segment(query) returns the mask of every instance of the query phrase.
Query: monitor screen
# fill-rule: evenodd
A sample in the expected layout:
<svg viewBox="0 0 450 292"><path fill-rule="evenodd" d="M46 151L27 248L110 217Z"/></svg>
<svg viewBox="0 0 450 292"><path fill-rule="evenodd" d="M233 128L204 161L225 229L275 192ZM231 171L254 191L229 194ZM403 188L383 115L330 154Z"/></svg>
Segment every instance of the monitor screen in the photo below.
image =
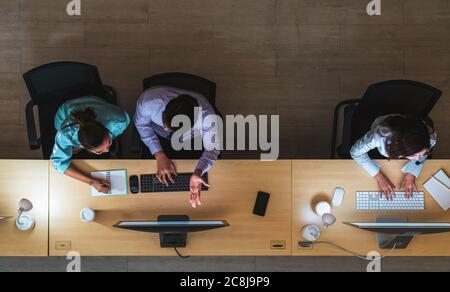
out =
<svg viewBox="0 0 450 292"><path fill-rule="evenodd" d="M450 228L450 223L351 223L361 228Z"/></svg>
<svg viewBox="0 0 450 292"><path fill-rule="evenodd" d="M154 221L132 221L128 222L122 222L118 224L118 227L159 227L180 226L222 226L227 224L223 221L160 221L162 222Z"/></svg>

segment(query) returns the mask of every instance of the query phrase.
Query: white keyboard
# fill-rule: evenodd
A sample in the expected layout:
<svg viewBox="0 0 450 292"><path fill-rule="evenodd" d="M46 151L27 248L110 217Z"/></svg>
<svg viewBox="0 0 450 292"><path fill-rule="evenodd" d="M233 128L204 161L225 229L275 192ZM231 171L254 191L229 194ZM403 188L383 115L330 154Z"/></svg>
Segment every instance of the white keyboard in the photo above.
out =
<svg viewBox="0 0 450 292"><path fill-rule="evenodd" d="M356 210L362 211L367 210L375 210L373 211L381 210L393 211L402 210L425 210L425 194L422 192L414 192L412 198L406 198L404 192L395 192L396 196L393 200L387 200L385 196L381 196L381 192L356 192Z"/></svg>

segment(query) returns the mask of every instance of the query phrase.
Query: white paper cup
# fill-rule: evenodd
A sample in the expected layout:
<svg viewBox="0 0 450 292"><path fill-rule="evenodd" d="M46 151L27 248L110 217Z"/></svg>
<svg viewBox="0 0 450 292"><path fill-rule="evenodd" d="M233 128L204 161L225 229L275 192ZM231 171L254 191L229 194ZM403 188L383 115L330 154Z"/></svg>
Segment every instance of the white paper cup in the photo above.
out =
<svg viewBox="0 0 450 292"><path fill-rule="evenodd" d="M320 216L322 217L325 214L331 213L331 206L328 202L324 201L320 201L316 206L316 213Z"/></svg>
<svg viewBox="0 0 450 292"><path fill-rule="evenodd" d="M93 209L89 208L85 208L81 210L80 214L80 218L83 222L88 223L90 223L94 221L96 217L95 211Z"/></svg>
<svg viewBox="0 0 450 292"><path fill-rule="evenodd" d="M29 215L25 215L23 213L20 219L16 220L16 227L21 231L25 231L23 232L29 231L33 229L35 225L35 220Z"/></svg>
<svg viewBox="0 0 450 292"><path fill-rule="evenodd" d="M319 227L315 225L306 225L302 230L302 235L305 240L312 242L316 241L320 237L321 231Z"/></svg>

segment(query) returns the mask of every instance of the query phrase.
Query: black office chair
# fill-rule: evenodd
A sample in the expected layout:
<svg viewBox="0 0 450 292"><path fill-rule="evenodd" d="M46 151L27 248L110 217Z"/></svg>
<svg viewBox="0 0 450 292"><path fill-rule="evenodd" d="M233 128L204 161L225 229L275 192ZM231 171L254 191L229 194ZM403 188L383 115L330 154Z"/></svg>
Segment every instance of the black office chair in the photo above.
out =
<svg viewBox="0 0 450 292"><path fill-rule="evenodd" d="M168 86L198 93L204 96L213 107L217 115L222 115L215 105L216 97L216 83L207 79L196 75L185 73L164 73L162 74L154 75L144 79L143 84L144 91L151 87L162 86ZM169 141L162 139L160 139L161 145L166 154L172 159L198 159L204 151L174 151L171 146ZM134 125L133 128L133 138L134 142L133 149L133 153L140 153L142 159L147 159L153 157L146 146L141 142L139 134Z"/></svg>
<svg viewBox="0 0 450 292"><path fill-rule="evenodd" d="M355 99L343 101L336 106L335 110L330 157L334 160L337 152L340 158L347 159L351 158L350 151L353 144L370 130L372 124L377 117L390 114L395 114L414 115L420 117L427 117L441 96L441 91L428 85L414 81L404 80L393 80L370 85L362 99ZM344 110L342 136L341 144L337 147L337 135L340 111L344 106ZM374 159L381 159L385 158L378 153L378 151L374 150L368 154Z"/></svg>
<svg viewBox="0 0 450 292"><path fill-rule="evenodd" d="M38 67L27 72L23 76L24 80L28 89L31 99L26 106L26 119L29 145L31 150L42 148L43 158L49 159L53 149L55 141L56 130L54 124L54 118L59 107L68 100L84 96L91 95L101 97L110 103L117 104L117 95L113 88L109 86L103 85L96 67L92 65L75 62L55 62ZM92 159L116 157L120 154L120 143L117 138L114 142L109 155L96 156L84 151L72 157L75 159ZM36 129L34 113L33 110L34 106L38 106L40 138L38 138Z"/></svg>

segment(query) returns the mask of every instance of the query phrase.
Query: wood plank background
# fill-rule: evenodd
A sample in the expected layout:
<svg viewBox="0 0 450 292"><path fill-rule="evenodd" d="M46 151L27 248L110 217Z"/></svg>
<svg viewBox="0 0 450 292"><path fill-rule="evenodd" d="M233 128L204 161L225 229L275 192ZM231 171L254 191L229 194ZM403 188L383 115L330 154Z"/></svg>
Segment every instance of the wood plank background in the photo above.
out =
<svg viewBox="0 0 450 292"><path fill-rule="evenodd" d="M450 154L449 126L450 58L450 0L383 0L382 17L368 17L365 8L369 1L351 0L82 0L82 17L68 17L64 8L70 0L0 0L0 132L0 158L39 158L41 153L28 151L24 114L24 106L29 98L20 75L33 67L52 61L71 60L92 63L99 67L103 81L118 88L120 104L133 114L143 78L152 74L169 71L184 71L202 75L218 82L217 106L226 114L281 114L281 158L328 158L333 108L340 100L360 97L369 84L389 79L406 78L428 83L442 89L444 94L433 112L439 135L439 142L434 155L438 158L448 158Z"/></svg>

